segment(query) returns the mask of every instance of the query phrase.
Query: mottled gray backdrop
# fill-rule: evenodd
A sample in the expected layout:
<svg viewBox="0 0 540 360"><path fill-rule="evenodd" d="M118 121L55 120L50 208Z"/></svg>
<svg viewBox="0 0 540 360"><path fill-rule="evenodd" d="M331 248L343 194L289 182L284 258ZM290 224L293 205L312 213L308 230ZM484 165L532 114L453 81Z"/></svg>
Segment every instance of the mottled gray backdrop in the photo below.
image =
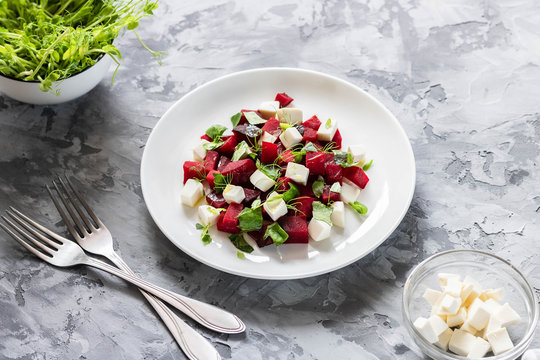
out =
<svg viewBox="0 0 540 360"><path fill-rule="evenodd" d="M164 0L153 18L143 21L139 33L151 48L169 51L161 68L130 33L117 41L125 57L113 88L109 85L111 75L91 93L66 105L46 107L25 105L0 95L0 209L13 204L64 231L43 187L56 174L72 174L86 182L81 186L115 235L120 252L136 272L165 287L224 307L238 314L249 325L245 336L224 336L198 329L211 341L225 359L417 359L422 357L401 325L399 301L406 276L415 264L440 250L471 247L488 250L510 260L528 275L536 287L540 286L539 160L540 116L540 4L535 0L474 1L458 0L295 1L276 0L270 5L255 1L186 1ZM361 261L333 273L299 281L260 281L225 274L194 261L172 245L156 228L145 207L140 188L139 168L145 142L160 116L180 97L205 82L236 71L265 66L300 67L324 72L354 83L375 96L395 114L411 139L417 162L417 186L412 205L402 224L384 244ZM55 269L40 262L0 232L0 359L185 359L184 355L136 290L111 276L87 268Z"/></svg>

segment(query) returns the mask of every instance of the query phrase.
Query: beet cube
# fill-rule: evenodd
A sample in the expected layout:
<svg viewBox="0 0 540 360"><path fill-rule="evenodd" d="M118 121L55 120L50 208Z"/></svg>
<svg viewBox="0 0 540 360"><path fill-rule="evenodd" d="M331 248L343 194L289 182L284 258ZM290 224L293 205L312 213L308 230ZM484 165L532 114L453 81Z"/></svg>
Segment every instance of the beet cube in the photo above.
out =
<svg viewBox="0 0 540 360"><path fill-rule="evenodd" d="M326 170L325 174L326 180L328 183L332 184L336 182L342 184L343 174L343 169L341 165L331 163L327 163L326 166Z"/></svg>
<svg viewBox="0 0 540 360"><path fill-rule="evenodd" d="M289 188L289 183L293 180L287 177L281 177L277 180L277 184L276 191L280 192L284 192L288 190Z"/></svg>
<svg viewBox="0 0 540 360"><path fill-rule="evenodd" d="M191 161L187 161L183 163L184 179L184 185L187 181L187 180L192 178L197 179L205 179L206 175L206 170L204 164L199 162Z"/></svg>
<svg viewBox="0 0 540 360"><path fill-rule="evenodd" d="M282 216L278 221L279 224L283 229L289 236L285 243L289 244L294 243L308 243L309 239L308 235L308 231L306 218L299 216Z"/></svg>
<svg viewBox="0 0 540 360"><path fill-rule="evenodd" d="M225 212L220 214L220 217L218 218L217 227L219 231L230 233L239 233L242 231L238 227L239 222L238 217L243 208L243 204L231 203Z"/></svg>
<svg viewBox="0 0 540 360"><path fill-rule="evenodd" d="M315 142L317 139L317 130L312 129L308 127L304 127L304 130L303 137L302 141L306 144L310 142Z"/></svg>
<svg viewBox="0 0 540 360"><path fill-rule="evenodd" d="M258 231L256 231L248 232L248 235L252 237L260 248L273 244L273 240L269 237L268 236L265 240L264 237L268 224L263 224L263 227Z"/></svg>
<svg viewBox="0 0 540 360"><path fill-rule="evenodd" d="M278 156L278 148L277 144L262 141L261 152L261 162L264 163L273 163Z"/></svg>
<svg viewBox="0 0 540 360"><path fill-rule="evenodd" d="M313 187L313 180L308 180L308 182L306 186L301 185L297 185L298 188L301 196L315 197L312 187Z"/></svg>
<svg viewBox="0 0 540 360"><path fill-rule="evenodd" d="M332 153L326 153L325 156L326 156L326 160L325 163L327 164L331 163L333 164L335 160L335 155Z"/></svg>
<svg viewBox="0 0 540 360"><path fill-rule="evenodd" d="M258 190L254 190L246 188L244 188L244 191L245 197L242 203L247 206L251 206L252 202L260 196L261 192Z"/></svg>
<svg viewBox="0 0 540 360"><path fill-rule="evenodd" d="M310 128L316 131L318 130L321 124L321 122L316 115L314 115L309 119L303 122L302 125L307 128Z"/></svg>
<svg viewBox="0 0 540 360"><path fill-rule="evenodd" d="M290 162L294 162L296 156L294 155L290 149L285 151L280 155L280 164L286 164Z"/></svg>
<svg viewBox="0 0 540 360"><path fill-rule="evenodd" d="M220 156L218 152L216 151L207 151L207 154L204 161L205 168L207 173L211 171L216 169L218 162L219 156Z"/></svg>
<svg viewBox="0 0 540 360"><path fill-rule="evenodd" d="M344 177L349 180L362 189L364 189L367 184L369 181L369 179L365 172L364 172L362 168L356 166L352 166L344 169Z"/></svg>
<svg viewBox="0 0 540 360"><path fill-rule="evenodd" d="M225 166L229 164L232 161L227 157L222 155L219 160L219 162L217 168L218 171L222 171Z"/></svg>
<svg viewBox="0 0 540 360"><path fill-rule="evenodd" d="M236 126L232 130L238 144L242 141L246 141L249 145L250 144L256 143L256 138L261 136L262 132L260 128L254 125L248 123L246 124L240 124Z"/></svg>
<svg viewBox="0 0 540 360"><path fill-rule="evenodd" d="M242 159L244 160L233 161L226 165L221 171L222 175L227 176L232 176L232 179L231 183L235 185L240 185L249 184L249 178L257 169L254 162L250 159Z"/></svg>
<svg viewBox="0 0 540 360"><path fill-rule="evenodd" d="M284 92L282 93L277 93L275 99L275 101L279 101L280 105L280 107L284 107L290 104L294 99L288 95Z"/></svg>
<svg viewBox="0 0 540 360"><path fill-rule="evenodd" d="M223 142L225 143L216 150L222 155L225 155L231 158L238 143L238 142L235 136L226 136L221 138Z"/></svg>
<svg viewBox="0 0 540 360"><path fill-rule="evenodd" d="M267 132L275 136L279 136L280 135L282 130L281 131L280 123L277 119L273 118L271 118L263 125L262 130Z"/></svg>
<svg viewBox="0 0 540 360"><path fill-rule="evenodd" d="M306 166L309 170L311 175L312 174L319 175L324 175L325 169L325 165L326 157L324 153L320 152L307 152L306 155Z"/></svg>
<svg viewBox="0 0 540 360"><path fill-rule="evenodd" d="M336 143L335 144L335 148L337 149L341 149L342 145L342 137L339 131L340 130L337 130L333 138L332 137L332 142Z"/></svg>
<svg viewBox="0 0 540 360"><path fill-rule="evenodd" d="M206 200L209 205L214 207L217 208L225 208L229 205L228 204L222 195L223 194L216 194L214 191L206 195Z"/></svg>
<svg viewBox="0 0 540 360"><path fill-rule="evenodd" d="M340 193L332 192L330 191L331 185L324 185L323 191L322 194L322 199L323 203L328 203L331 201L340 201L341 198Z"/></svg>
<svg viewBox="0 0 540 360"><path fill-rule="evenodd" d="M307 196L302 196L294 199L295 213L296 216L300 216L306 218L311 218L312 214L313 202L317 200L316 198Z"/></svg>
<svg viewBox="0 0 540 360"><path fill-rule="evenodd" d="M207 173L206 179L208 183L212 190L213 188L214 190L215 183L214 185L215 174L218 174L219 172L215 170L212 170Z"/></svg>

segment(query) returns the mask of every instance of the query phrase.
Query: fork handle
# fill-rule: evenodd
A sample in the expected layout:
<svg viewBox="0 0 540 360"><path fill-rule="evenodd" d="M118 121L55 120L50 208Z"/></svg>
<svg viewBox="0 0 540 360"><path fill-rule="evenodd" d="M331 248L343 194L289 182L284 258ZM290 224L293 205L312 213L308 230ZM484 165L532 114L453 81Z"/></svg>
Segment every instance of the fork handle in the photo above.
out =
<svg viewBox="0 0 540 360"><path fill-rule="evenodd" d="M162 288L148 282L110 265L100 260L89 257L85 264L103 270L119 277L131 283L165 301L205 327L218 332L231 334L235 334L244 332L246 328L245 324L235 315L212 305L192 299Z"/></svg>
<svg viewBox="0 0 540 360"><path fill-rule="evenodd" d="M166 325L177 342L186 355L191 360L206 360L208 359L221 360L221 357L209 341L188 325L172 311L159 299L154 296L142 290L140 290L143 295L158 314ZM135 276L135 274L117 253L113 251L107 258L113 262L117 267Z"/></svg>

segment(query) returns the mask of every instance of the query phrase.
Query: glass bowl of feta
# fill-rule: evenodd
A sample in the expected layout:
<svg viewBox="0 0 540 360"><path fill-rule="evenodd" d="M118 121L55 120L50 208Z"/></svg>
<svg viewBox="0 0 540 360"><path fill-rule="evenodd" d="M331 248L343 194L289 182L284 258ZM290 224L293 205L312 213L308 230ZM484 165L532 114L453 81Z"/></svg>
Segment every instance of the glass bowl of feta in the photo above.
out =
<svg viewBox="0 0 540 360"><path fill-rule="evenodd" d="M403 319L405 326L418 347L428 356L434 359L454 359L487 358L491 360L516 359L527 349L531 342L537 325L539 311L538 304L534 289L520 271L504 259L486 252L475 250L451 250L436 254L425 260L416 267L409 276L404 287L402 303Z"/></svg>

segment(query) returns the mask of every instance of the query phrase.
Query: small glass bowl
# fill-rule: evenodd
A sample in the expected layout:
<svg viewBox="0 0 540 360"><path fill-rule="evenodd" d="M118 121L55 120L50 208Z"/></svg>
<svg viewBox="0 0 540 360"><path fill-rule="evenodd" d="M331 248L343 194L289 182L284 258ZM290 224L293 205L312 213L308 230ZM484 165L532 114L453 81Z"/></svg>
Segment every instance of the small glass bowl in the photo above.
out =
<svg viewBox="0 0 540 360"><path fill-rule="evenodd" d="M459 274L463 279L467 274L482 284L483 288L504 288L504 296L500 303L507 302L522 318L521 323L507 328L515 347L507 352L494 356L487 356L483 359L496 360L516 359L527 349L533 338L537 323L539 311L537 299L533 288L520 271L508 262L501 258L485 252L474 250L452 250L439 253L425 260L414 269L405 283L402 302L403 318L405 326L415 342L424 353L434 359L451 360L468 358L447 352L428 342L424 338L414 327L413 323L419 316L430 317L431 307L423 297L424 291L428 288L440 290L437 273L452 273Z"/></svg>

